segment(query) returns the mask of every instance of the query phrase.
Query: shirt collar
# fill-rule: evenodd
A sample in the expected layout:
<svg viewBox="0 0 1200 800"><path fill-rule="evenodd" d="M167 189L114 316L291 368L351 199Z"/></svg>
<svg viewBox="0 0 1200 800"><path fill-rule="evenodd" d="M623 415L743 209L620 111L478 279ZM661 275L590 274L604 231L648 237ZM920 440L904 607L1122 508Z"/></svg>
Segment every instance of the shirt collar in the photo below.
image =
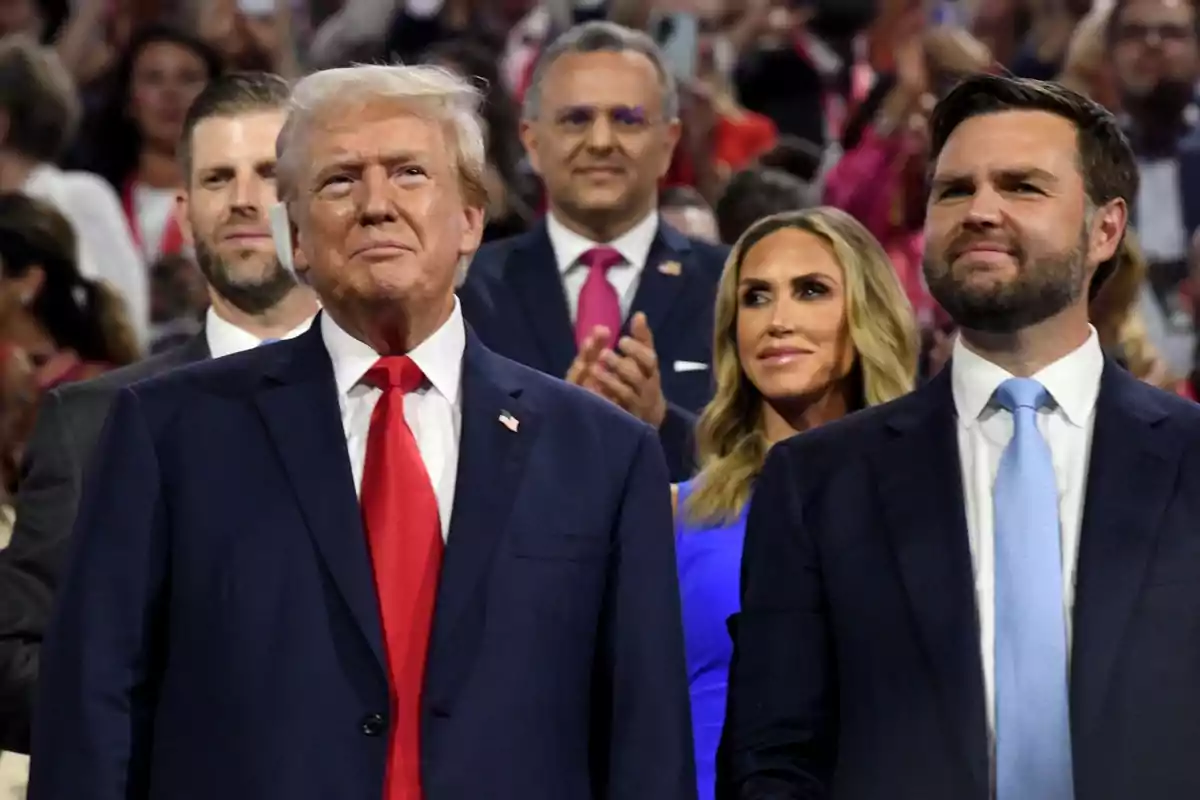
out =
<svg viewBox="0 0 1200 800"><path fill-rule="evenodd" d="M1091 328L1087 341L1080 347L1031 376L1043 385L1071 424L1080 428L1087 424L1094 410L1104 365L1104 358L1095 329ZM959 417L969 423L976 421L988 406L996 390L1006 380L1015 376L967 348L959 336L954 345L950 367L953 397Z"/></svg>
<svg viewBox="0 0 1200 800"><path fill-rule="evenodd" d="M206 315L204 332L211 356L217 358L252 349L262 344L262 340L219 316L210 305ZM293 338L308 330L313 322L311 317L281 337L287 339Z"/></svg>
<svg viewBox="0 0 1200 800"><path fill-rule="evenodd" d="M432 387L452 404L457 404L460 391L462 363L466 342L465 325L457 297L455 297L453 310L448 320L430 336L407 354L420 369ZM321 333L332 363L339 397L348 394L361 380L380 357L373 348L349 334L336 323L327 312L320 316Z"/></svg>
<svg viewBox="0 0 1200 800"><path fill-rule="evenodd" d="M614 248L629 264L640 270L647 261L659 224L658 211L654 210L630 229L610 242L604 243L594 242L569 229L550 212L546 216L547 232L561 273L565 273L577 265L583 254L594 247L605 246Z"/></svg>

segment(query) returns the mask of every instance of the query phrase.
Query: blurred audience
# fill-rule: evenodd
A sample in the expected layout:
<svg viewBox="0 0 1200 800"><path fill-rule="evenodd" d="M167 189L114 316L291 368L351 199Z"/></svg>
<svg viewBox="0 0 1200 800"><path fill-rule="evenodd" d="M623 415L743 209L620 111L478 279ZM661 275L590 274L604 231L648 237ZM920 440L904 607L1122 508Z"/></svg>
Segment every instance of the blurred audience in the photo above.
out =
<svg viewBox="0 0 1200 800"><path fill-rule="evenodd" d="M32 429L36 415L38 394L33 365L22 349L8 342L0 342L0 548L7 546L15 519L13 500L16 494L20 464L24 454L25 444Z"/></svg>
<svg viewBox="0 0 1200 800"><path fill-rule="evenodd" d="M812 186L791 174L780 169L757 167L738 172L728 183L714 210L721 241L731 244L735 242L756 222L762 218L786 211L801 211L819 204L819 195Z"/></svg>
<svg viewBox="0 0 1200 800"><path fill-rule="evenodd" d="M1112 274L1105 280L1089 303L1089 315L1102 347L1108 355L1131 372L1135 377L1164 389L1171 389L1178 379L1169 369L1150 340L1141 319L1138 301L1147 275L1147 264L1138 244L1136 234L1128 233L1119 250Z"/></svg>
<svg viewBox="0 0 1200 800"><path fill-rule="evenodd" d="M948 91L961 77L990 69L993 59L985 46L961 29L947 26L928 29L919 8L898 20L895 36L894 74L881 77L857 112L842 141L844 154L826 178L824 200L859 218L884 247L898 273L921 326L927 329L938 322L936 305L925 286L922 274L924 243L922 232L928 188L928 115L938 97Z"/></svg>
<svg viewBox="0 0 1200 800"><path fill-rule="evenodd" d="M79 271L76 254L76 237L69 221L49 204L19 193L0 193L0 317L3 321L3 338L20 346L35 364L37 385L41 391L136 362L142 355L123 298L104 280L84 278Z"/></svg>
<svg viewBox="0 0 1200 800"><path fill-rule="evenodd" d="M663 190L659 196L659 210L664 222L689 237L712 244L719 244L721 240L714 211L695 188L684 186L675 186Z"/></svg>
<svg viewBox="0 0 1200 800"><path fill-rule="evenodd" d="M1107 23L1106 44L1114 68L1120 105L1126 131L1138 160L1141 187L1130 216L1148 264L1147 300L1142 306L1148 330L1171 369L1184 374L1190 367L1195 341L1194 326L1183 294L1191 233L1200 228L1200 111L1195 96L1200 67L1196 6L1181 0L1115 0Z"/></svg>
<svg viewBox="0 0 1200 800"><path fill-rule="evenodd" d="M115 70L109 100L96 119L91 151L86 157L91 169L108 180L120 196L128 230L143 256L143 273L159 257L179 254L185 246L175 211L176 198L185 183L176 157L186 111L202 88L222 70L219 57L201 40L175 29L157 26L137 31Z"/></svg>
<svg viewBox="0 0 1200 800"><path fill-rule="evenodd" d="M484 46L471 40L454 39L441 42L426 52L424 57L427 62L437 64L475 81L485 93L483 116L487 126L488 197L489 201L488 217L484 240L489 241L524 232L534 222L538 188L527 168L519 133L520 110L501 80L494 54Z"/></svg>
<svg viewBox="0 0 1200 800"><path fill-rule="evenodd" d="M106 280L121 296L128 307L129 318L140 344L148 343L148 289L144 269L122 220L119 202L112 189L93 174L62 170L54 165L78 132L80 110L78 98L72 83L53 53L20 36L0 39L0 191L20 191L48 202L66 217L78 247L71 255L83 277Z"/></svg>

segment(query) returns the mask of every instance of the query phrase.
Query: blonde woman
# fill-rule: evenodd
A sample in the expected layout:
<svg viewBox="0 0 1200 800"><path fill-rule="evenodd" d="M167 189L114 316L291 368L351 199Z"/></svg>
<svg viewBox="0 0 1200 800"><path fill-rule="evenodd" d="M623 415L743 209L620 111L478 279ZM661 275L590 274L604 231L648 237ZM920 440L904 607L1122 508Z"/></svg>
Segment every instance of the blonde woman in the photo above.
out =
<svg viewBox="0 0 1200 800"><path fill-rule="evenodd" d="M1150 339L1139 309L1139 301L1147 280L1148 264L1141 250L1135 232L1129 231L1117 251L1115 269L1089 303L1089 316L1103 350L1140 380L1170 391L1175 389L1178 379L1173 375Z"/></svg>
<svg viewBox="0 0 1200 800"><path fill-rule="evenodd" d="M768 216L749 228L732 249L718 287L714 352L716 395L703 412L697 432L702 468L695 479L676 487L677 557L682 595L699 789L702 800L714 796L715 754L724 717L726 684L732 648L724 623L738 608L738 577L747 508L754 481L773 443L870 405L895 399L913 389L919 345L912 310L886 253L862 225L840 210L824 207Z"/></svg>

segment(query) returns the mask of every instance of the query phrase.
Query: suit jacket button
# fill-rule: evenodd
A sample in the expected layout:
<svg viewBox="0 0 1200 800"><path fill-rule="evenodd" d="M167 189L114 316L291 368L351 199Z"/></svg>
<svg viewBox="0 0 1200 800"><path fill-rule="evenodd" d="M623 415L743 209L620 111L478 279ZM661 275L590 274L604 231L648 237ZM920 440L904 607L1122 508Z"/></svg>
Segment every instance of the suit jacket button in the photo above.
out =
<svg viewBox="0 0 1200 800"><path fill-rule="evenodd" d="M376 737L382 734L386 729L386 723L382 714L374 713L366 716L361 723L361 731L365 736Z"/></svg>

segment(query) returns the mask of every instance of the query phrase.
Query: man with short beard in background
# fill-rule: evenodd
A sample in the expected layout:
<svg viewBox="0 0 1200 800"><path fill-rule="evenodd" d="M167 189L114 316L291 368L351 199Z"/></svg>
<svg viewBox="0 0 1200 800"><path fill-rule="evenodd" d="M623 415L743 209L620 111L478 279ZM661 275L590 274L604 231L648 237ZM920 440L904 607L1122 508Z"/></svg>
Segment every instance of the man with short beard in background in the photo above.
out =
<svg viewBox="0 0 1200 800"><path fill-rule="evenodd" d="M210 83L188 111L180 155L189 182L179 200L179 215L208 285L211 302L203 330L181 347L95 379L54 390L45 397L26 453L16 505L17 521L10 547L0 552L0 749L27 752L33 691L37 676L39 650L76 513L84 471L116 393L123 387L188 363L228 355L306 331L318 309L314 294L280 264L266 216L275 199L275 143L284 121L289 88L283 78L267 73L233 73Z"/></svg>

